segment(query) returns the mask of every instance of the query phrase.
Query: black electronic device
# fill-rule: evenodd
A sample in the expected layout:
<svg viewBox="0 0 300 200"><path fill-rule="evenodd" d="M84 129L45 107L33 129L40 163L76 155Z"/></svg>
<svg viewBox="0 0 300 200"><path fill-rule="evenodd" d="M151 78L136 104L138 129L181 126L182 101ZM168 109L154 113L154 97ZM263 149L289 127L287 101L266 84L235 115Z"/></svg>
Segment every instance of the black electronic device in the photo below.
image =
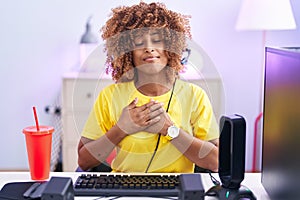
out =
<svg viewBox="0 0 300 200"><path fill-rule="evenodd" d="M222 116L220 120L220 132L219 159L219 169L218 173L224 188L236 189L240 187L240 183L244 180L245 164L245 152L246 130L246 124L245 120L242 116L236 115L230 116Z"/></svg>
<svg viewBox="0 0 300 200"><path fill-rule="evenodd" d="M180 200L197 200L204 199L204 189L202 183L201 175L196 173L172 174L173 175L161 174L162 175L156 174L102 174L88 173L79 175L77 179L74 184L74 190L76 196L136 196L159 197L179 197Z"/></svg>
<svg viewBox="0 0 300 200"><path fill-rule="evenodd" d="M184 55L186 56L181 59L181 64L184 65L188 64L188 61L191 53L191 49L186 48L183 53L186 53L188 55Z"/></svg>
<svg viewBox="0 0 300 200"><path fill-rule="evenodd" d="M271 199L282 199L289 200L300 199L299 185L300 171L300 158L298 154L300 150L300 47L288 47L282 48L276 47L266 47L265 52L265 68L264 91L263 131L262 156L262 184Z"/></svg>
<svg viewBox="0 0 300 200"><path fill-rule="evenodd" d="M31 199L40 200L74 200L74 192L72 180L70 177L51 177L50 181L41 181L33 182L35 181L25 182L14 182L6 183L2 188L0 192L0 199L10 199L27 200Z"/></svg>
<svg viewBox="0 0 300 200"><path fill-rule="evenodd" d="M42 194L41 200L74 200L74 193L72 180L71 178L63 177L51 177L50 181L47 184Z"/></svg>
<svg viewBox="0 0 300 200"><path fill-rule="evenodd" d="M179 176L180 184L180 191L178 199L181 200L204 200L204 189L202 184L201 175L199 174L182 174Z"/></svg>
<svg viewBox="0 0 300 200"><path fill-rule="evenodd" d="M152 197L163 196L172 196L177 197L180 192L180 179L178 174L171 175L145 174L146 175L138 174L104 174L89 173L85 174L80 174L74 184L74 188L75 196L148 196Z"/></svg>
<svg viewBox="0 0 300 200"><path fill-rule="evenodd" d="M25 198L34 199L40 199L42 196L42 194L47 184L47 182L37 182L33 183L23 194L24 199Z"/></svg>
<svg viewBox="0 0 300 200"><path fill-rule="evenodd" d="M252 192L247 188L245 186L241 186L241 182L242 182L244 178L245 166L245 154L246 132L246 124L245 119L241 116L236 114L234 115L226 116L222 116L220 120L220 133L219 156L219 167L218 172L222 185L217 185L209 189L206 194L210 196L216 196L220 199L233 200L244 199L255 200L256 198Z"/></svg>
<svg viewBox="0 0 300 200"><path fill-rule="evenodd" d="M51 177L49 181L41 182L36 182L31 185L23 194L24 199L25 198L33 199L50 200L74 200L74 193L72 179L67 177Z"/></svg>

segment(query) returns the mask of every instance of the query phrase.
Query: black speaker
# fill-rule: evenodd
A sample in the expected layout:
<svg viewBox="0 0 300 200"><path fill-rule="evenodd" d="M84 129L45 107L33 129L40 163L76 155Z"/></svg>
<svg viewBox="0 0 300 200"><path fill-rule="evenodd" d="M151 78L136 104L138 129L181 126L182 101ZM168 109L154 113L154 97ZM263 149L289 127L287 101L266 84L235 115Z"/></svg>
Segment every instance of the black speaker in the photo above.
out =
<svg viewBox="0 0 300 200"><path fill-rule="evenodd" d="M245 166L245 152L246 130L246 124L245 120L242 116L236 115L231 116L222 116L220 120L220 132L219 159L219 171L218 169L219 176L223 185L223 187L233 189L239 189L240 185L244 178Z"/></svg>
<svg viewBox="0 0 300 200"><path fill-rule="evenodd" d="M204 200L204 189L202 183L201 175L200 175L196 173L193 173L189 174L182 174L179 176L180 184L180 192L178 196L178 199L181 200Z"/></svg>
<svg viewBox="0 0 300 200"><path fill-rule="evenodd" d="M245 156L246 134L246 121L242 116L234 114L236 115L222 116L220 120L220 131L219 154L219 167L218 172L222 185L217 185L209 189L206 193L206 195L211 196L216 196L220 199L233 200L242 199L246 199L255 200L256 198L250 190L244 186L241 186L241 182L242 182L244 178L245 166Z"/></svg>
<svg viewBox="0 0 300 200"><path fill-rule="evenodd" d="M74 200L74 193L72 180L71 178L63 177L51 177L50 181L47 184L42 194L41 200Z"/></svg>

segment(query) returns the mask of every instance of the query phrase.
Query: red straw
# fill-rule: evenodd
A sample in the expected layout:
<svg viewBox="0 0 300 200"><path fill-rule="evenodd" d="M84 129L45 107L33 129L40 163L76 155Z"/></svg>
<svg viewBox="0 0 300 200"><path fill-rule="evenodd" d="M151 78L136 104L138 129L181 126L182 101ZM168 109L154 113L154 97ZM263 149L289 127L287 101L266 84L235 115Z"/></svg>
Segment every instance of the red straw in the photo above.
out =
<svg viewBox="0 0 300 200"><path fill-rule="evenodd" d="M37 114L35 106L33 106L33 109L36 126L38 132L39 130L39 126Z"/></svg>

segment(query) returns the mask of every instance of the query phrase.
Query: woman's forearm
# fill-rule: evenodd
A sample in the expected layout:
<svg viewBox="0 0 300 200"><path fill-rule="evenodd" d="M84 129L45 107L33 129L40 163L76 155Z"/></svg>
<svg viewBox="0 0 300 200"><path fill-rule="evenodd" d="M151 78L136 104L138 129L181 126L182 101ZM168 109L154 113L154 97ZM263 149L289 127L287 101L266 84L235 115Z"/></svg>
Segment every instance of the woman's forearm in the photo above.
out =
<svg viewBox="0 0 300 200"><path fill-rule="evenodd" d="M90 140L86 138L81 138L81 140L78 147L78 164L81 169L86 170L98 165L106 160L106 159L110 154L115 147L126 135L122 130L120 130L118 126L113 126L107 133L96 140Z"/></svg>
<svg viewBox="0 0 300 200"><path fill-rule="evenodd" d="M218 170L218 143L214 144L212 142L206 141L201 140L192 136L181 129L180 128L180 133L178 137L172 140L171 143L182 153L190 160L196 164L196 165L209 170L217 172Z"/></svg>

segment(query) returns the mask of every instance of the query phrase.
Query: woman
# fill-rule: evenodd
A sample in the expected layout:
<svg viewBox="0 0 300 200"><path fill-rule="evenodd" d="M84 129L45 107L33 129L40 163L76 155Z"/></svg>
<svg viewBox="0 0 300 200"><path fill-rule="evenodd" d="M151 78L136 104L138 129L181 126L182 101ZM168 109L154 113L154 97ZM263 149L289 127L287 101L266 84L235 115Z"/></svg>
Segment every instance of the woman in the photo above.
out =
<svg viewBox="0 0 300 200"><path fill-rule="evenodd" d="M146 3L142 2L137 5L119 7L112 10L113 14L102 29L102 37L105 41L107 56L107 71L110 71L116 83L103 89L100 93L85 125L78 147L78 164L84 171L103 162L113 150L117 150L116 156L111 164L113 172L169 172L189 173L194 171L195 164L201 167L216 172L218 168L218 126L215 120L210 102L206 94L200 87L180 80L179 73L182 68L181 59L182 53L186 46L186 37L191 38L189 22L188 17L169 10L161 3Z"/></svg>

